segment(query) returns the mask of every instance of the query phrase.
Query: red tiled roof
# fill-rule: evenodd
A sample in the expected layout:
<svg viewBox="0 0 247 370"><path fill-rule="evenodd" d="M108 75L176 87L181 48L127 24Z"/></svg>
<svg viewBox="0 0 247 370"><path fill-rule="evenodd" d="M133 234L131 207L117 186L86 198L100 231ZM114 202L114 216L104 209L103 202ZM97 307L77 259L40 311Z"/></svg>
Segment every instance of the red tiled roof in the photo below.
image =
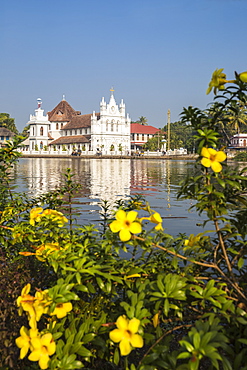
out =
<svg viewBox="0 0 247 370"><path fill-rule="evenodd" d="M89 141L90 140L86 137L82 135L75 135L73 136L63 136L51 142L49 145L69 144L82 143L88 143Z"/></svg>
<svg viewBox="0 0 247 370"><path fill-rule="evenodd" d="M131 123L131 133L147 134L151 134L153 135L157 132L161 130L159 129L149 125L142 125L138 123Z"/></svg>
<svg viewBox="0 0 247 370"><path fill-rule="evenodd" d="M63 100L52 110L53 111L46 113L48 114L48 118L50 122L63 122L70 121L72 118L73 117L80 114L82 112L76 111L74 110L67 101Z"/></svg>

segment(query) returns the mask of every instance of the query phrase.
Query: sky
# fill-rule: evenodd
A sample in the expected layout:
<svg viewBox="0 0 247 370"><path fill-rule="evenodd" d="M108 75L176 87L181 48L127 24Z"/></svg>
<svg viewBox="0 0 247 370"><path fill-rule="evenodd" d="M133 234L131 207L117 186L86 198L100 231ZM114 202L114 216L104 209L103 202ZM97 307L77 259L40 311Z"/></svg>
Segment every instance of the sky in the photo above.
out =
<svg viewBox="0 0 247 370"><path fill-rule="evenodd" d="M146 117L149 125L161 128L167 123L167 111L171 111L171 122L177 121L184 107L193 106L204 110L213 100L213 94L205 95L213 71L217 68L223 68L229 79L234 78L234 71L242 72L247 70L247 49L246 45L247 27L247 0L77 0L0 0L0 44L1 48L0 65L0 113L8 113L13 118L19 131L23 130L31 115L37 107L37 98L41 98L45 113L52 110L62 99L63 95L72 107L84 114L99 112L99 104L103 96L109 102L111 87L115 88L114 95L118 105L123 98L131 120L135 121L142 116Z"/></svg>

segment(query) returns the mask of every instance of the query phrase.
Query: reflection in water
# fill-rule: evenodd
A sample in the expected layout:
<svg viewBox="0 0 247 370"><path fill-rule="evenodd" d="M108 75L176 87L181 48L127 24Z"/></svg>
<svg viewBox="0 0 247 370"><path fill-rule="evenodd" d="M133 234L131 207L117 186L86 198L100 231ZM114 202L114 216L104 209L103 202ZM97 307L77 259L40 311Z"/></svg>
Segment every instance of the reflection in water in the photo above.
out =
<svg viewBox="0 0 247 370"><path fill-rule="evenodd" d="M191 201L177 201L176 196L176 191L181 180L193 171L193 162L187 161L128 159L116 159L56 158L21 158L16 169L17 178L16 183L20 191L24 191L33 197L57 188L64 184L64 174L67 168L71 168L73 173L75 174L74 179L81 184L81 189L76 198L81 213L77 222L83 223L96 222L98 216L95 210L99 210L99 205L100 200L107 200L111 205L118 199L125 199L131 195L138 194L142 194L150 204L151 208L159 212L164 219L164 225L171 234L174 231L177 235L179 232L194 233L200 232L195 225L200 221L199 217L193 213L188 213L188 209L191 205Z"/></svg>

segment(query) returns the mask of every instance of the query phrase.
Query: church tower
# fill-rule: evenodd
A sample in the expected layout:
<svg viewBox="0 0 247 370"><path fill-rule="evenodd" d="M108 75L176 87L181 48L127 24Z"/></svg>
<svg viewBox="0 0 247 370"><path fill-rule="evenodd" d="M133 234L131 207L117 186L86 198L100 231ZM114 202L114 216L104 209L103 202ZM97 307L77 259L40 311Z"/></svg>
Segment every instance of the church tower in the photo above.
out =
<svg viewBox="0 0 247 370"><path fill-rule="evenodd" d="M100 114L93 113L91 120L91 140L92 150L100 151L105 154L127 154L130 150L130 123L131 121L128 114L126 118L125 111L125 105L122 99L119 107L115 101L114 92L113 88L109 90L111 91L110 99L108 105L105 101L104 96L100 103Z"/></svg>
<svg viewBox="0 0 247 370"><path fill-rule="evenodd" d="M48 136L49 126L48 115L44 116L44 111L42 108L42 101L39 97L37 100L37 108L34 115L30 115L30 119L26 125L30 125L29 134L29 149L30 151L34 151L41 150L48 146Z"/></svg>

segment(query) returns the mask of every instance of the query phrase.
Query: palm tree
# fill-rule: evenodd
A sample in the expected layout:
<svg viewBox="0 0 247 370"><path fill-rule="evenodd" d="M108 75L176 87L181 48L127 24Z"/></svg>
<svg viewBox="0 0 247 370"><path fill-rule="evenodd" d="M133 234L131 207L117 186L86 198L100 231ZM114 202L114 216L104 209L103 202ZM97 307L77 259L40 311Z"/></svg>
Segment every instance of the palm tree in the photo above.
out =
<svg viewBox="0 0 247 370"><path fill-rule="evenodd" d="M239 134L243 128L243 126L247 126L247 112L246 105L244 102L240 101L232 101L228 111L226 115L229 121L229 125Z"/></svg>
<svg viewBox="0 0 247 370"><path fill-rule="evenodd" d="M147 125L148 123L147 122L147 118L143 116L141 116L140 118L139 116L138 122L142 125Z"/></svg>

